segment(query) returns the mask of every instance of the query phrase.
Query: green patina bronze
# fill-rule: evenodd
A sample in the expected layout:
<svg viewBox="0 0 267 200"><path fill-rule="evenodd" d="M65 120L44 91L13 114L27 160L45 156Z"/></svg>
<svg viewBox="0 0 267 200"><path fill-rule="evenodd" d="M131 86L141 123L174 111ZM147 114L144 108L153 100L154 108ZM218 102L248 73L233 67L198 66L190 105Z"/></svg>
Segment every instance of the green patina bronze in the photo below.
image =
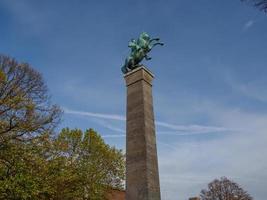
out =
<svg viewBox="0 0 267 200"><path fill-rule="evenodd" d="M146 60L150 60L152 58L147 55L152 49L154 47L157 45L162 45L164 44L158 41L161 39L157 38L150 39L150 37L147 33L143 32L143 34L142 32L137 40L133 39L129 42L128 46L131 50L131 51L130 55L126 58L125 63L121 69L124 74L138 67L139 67L140 62L145 58Z"/></svg>

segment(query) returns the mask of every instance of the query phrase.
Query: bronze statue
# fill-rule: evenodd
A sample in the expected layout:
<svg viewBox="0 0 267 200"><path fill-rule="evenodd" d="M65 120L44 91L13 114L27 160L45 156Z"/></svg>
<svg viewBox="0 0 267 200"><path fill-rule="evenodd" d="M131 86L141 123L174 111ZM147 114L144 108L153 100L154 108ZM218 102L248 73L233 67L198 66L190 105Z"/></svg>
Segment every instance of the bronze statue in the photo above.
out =
<svg viewBox="0 0 267 200"><path fill-rule="evenodd" d="M143 34L142 32L137 40L133 39L129 42L128 47L130 47L131 51L130 55L126 58L124 66L121 69L124 74L138 67L139 67L139 63L145 58L146 60L150 60L152 58L147 55L152 49L154 47L157 45L161 45L162 46L164 44L159 42L159 40L161 39L157 38L150 39L150 37L147 33L143 32Z"/></svg>

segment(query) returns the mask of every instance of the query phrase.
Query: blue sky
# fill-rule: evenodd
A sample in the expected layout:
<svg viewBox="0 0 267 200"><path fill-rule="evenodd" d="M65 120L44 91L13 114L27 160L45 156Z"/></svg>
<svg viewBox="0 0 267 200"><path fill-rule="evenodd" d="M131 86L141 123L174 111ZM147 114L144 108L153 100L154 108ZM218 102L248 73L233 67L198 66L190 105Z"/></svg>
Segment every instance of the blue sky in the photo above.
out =
<svg viewBox="0 0 267 200"><path fill-rule="evenodd" d="M171 200L175 199L184 200L196 195L211 181L215 178L226 176L237 182L258 200L264 200L266 196L267 174L267 91L266 87L267 81L267 16L256 9L238 0L202 0L198 1L188 0L164 0L145 1L141 0L99 1L65 1L1 0L0 5L0 52L29 63L36 69L42 73L52 96L52 101L60 105L65 111L60 127L93 128L100 132L107 142L120 148L125 148L125 84L120 69L129 51L127 45L129 39L137 37L143 30L162 39L166 46L156 48L151 52L152 60L144 63L155 75L153 90L155 115L157 123L157 135L162 199Z"/></svg>

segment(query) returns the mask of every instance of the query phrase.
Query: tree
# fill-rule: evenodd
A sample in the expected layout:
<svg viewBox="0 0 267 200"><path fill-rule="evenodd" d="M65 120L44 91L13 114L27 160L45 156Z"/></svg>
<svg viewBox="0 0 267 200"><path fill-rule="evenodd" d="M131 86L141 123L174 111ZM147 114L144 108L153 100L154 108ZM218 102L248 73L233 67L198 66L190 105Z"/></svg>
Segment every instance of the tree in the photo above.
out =
<svg viewBox="0 0 267 200"><path fill-rule="evenodd" d="M125 174L125 168L124 157L121 151L109 146L104 141L98 133L91 129L88 130L83 133L81 130L77 129L72 130L68 129L63 129L55 141L55 146L57 153L61 159L65 160L67 174L72 174L72 176L66 176L71 183L72 187L74 187L78 198L100 200L105 199L105 193L110 188L123 189L123 182ZM64 188L66 184L65 181L56 183L62 192L61 194L61 198L68 199L62 195L70 194L71 196L74 192L68 188Z"/></svg>
<svg viewBox="0 0 267 200"><path fill-rule="evenodd" d="M105 193L110 188L115 188L119 189L123 188L123 184L125 173L124 155L121 151L107 145L98 133L90 129L84 132L78 129L63 129L58 135L53 131L60 119L61 110L57 106L51 104L47 92L47 88L43 81L41 74L34 70L26 63L19 63L8 57L0 55L0 199L11 200L15 199L28 200L44 200L48 199L59 200L70 200L74 199L79 200L101 200L105 199Z"/></svg>
<svg viewBox="0 0 267 200"><path fill-rule="evenodd" d="M44 135L40 137L36 137L31 141L26 143L18 141L13 142L7 146L1 151L0 167L0 199L10 200L17 199L26 200L30 199L34 200L41 199L50 199L48 197L53 190L52 185L49 183L51 176L48 172L49 167L48 162L42 154L44 151L44 140L48 140L48 135ZM34 144L38 141L38 145Z"/></svg>
<svg viewBox="0 0 267 200"><path fill-rule="evenodd" d="M208 189L202 190L200 196L202 200L253 200L253 198L236 183L231 181L225 177L223 177L219 179L221 180L216 179L210 183L208 185Z"/></svg>
<svg viewBox="0 0 267 200"><path fill-rule="evenodd" d="M43 132L52 130L59 121L61 110L55 105L51 105L47 92L47 88L40 73L31 68L28 63L20 63L6 56L0 55L0 147L12 140L22 140L29 139Z"/></svg>
<svg viewBox="0 0 267 200"><path fill-rule="evenodd" d="M8 146L2 153L7 158L8 162L0 162L0 199L10 200L14 199L33 200L44 200L48 199L59 200L70 200L75 199L80 200L101 200L105 199L105 193L110 188L122 189L125 171L124 166L124 156L121 151L107 145L97 132L90 129L84 132L78 129L71 130L67 128L64 129L54 138L45 133L33 139L26 143L18 142Z"/></svg>
<svg viewBox="0 0 267 200"><path fill-rule="evenodd" d="M255 7L259 8L260 10L265 12L266 14L267 12L267 0L242 0L240 1L248 2L252 3Z"/></svg>

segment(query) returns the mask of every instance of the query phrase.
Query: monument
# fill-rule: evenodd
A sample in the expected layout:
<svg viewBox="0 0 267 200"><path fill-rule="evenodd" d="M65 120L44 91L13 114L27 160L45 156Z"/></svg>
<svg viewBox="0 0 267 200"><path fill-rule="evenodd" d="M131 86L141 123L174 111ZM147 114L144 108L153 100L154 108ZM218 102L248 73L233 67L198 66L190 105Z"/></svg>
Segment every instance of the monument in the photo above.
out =
<svg viewBox="0 0 267 200"><path fill-rule="evenodd" d="M155 130L152 91L152 83L154 76L149 70L139 63L144 59L150 60L151 58L146 55L153 47L157 45L163 45L163 43L158 42L160 38L151 39L147 33L142 33L137 40L132 39L129 44L131 50L131 54L125 61L125 63L122 69L126 83L127 89L127 102L126 139L126 200L160 200L160 189L157 154Z"/></svg>

